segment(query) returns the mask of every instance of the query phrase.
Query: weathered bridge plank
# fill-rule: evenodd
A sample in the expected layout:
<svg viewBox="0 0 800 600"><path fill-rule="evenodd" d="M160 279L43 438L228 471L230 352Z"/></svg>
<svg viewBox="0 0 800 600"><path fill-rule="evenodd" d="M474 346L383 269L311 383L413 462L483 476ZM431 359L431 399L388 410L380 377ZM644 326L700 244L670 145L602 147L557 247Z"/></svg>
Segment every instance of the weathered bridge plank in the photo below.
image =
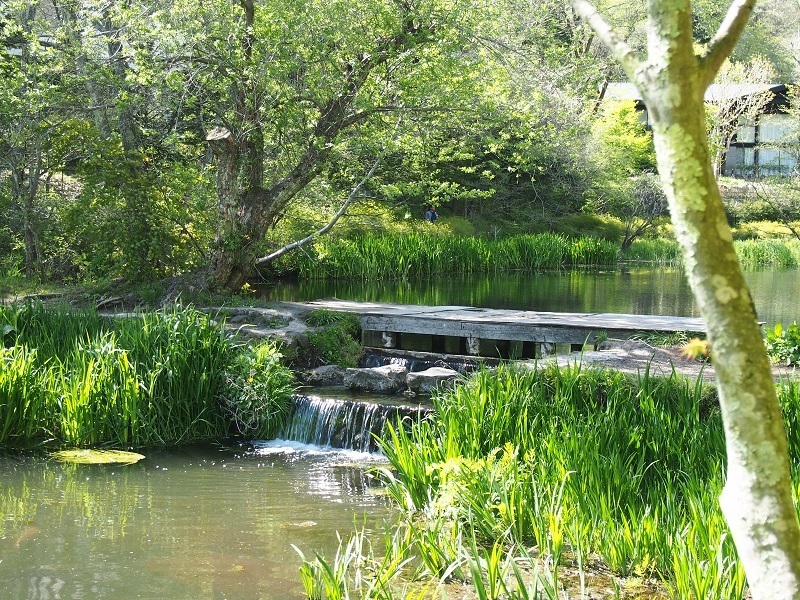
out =
<svg viewBox="0 0 800 600"><path fill-rule="evenodd" d="M373 340L366 345L377 345L388 348L401 347L413 343L402 336L425 336L429 349L457 353L510 356L514 355L529 356L546 354L553 351L552 344L566 344L578 346L594 342L600 332L612 338L628 338L640 332L670 333L683 331L699 333L705 331L705 324L701 318L603 313L562 313L450 306L426 306L332 300L320 300L301 304L310 307L357 314L366 339Z"/></svg>
<svg viewBox="0 0 800 600"><path fill-rule="evenodd" d="M663 332L705 332L705 324L702 318L669 316L602 313L566 313L527 311L450 306L439 307L331 300L319 300L303 304L312 307L357 314L364 330L441 335L489 337L496 339L535 341L559 341L566 336L583 339L591 332L606 331L610 335L623 336L642 331ZM540 335L548 336L553 339L543 339Z"/></svg>

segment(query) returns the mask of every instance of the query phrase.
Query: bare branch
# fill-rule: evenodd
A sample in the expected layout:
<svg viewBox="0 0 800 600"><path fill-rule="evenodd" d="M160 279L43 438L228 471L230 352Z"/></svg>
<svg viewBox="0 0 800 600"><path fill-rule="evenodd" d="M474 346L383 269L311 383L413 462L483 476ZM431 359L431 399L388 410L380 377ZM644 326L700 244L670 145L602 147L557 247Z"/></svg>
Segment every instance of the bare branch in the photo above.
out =
<svg viewBox="0 0 800 600"><path fill-rule="evenodd" d="M638 83L636 73L640 65L640 61L634 52L630 47L608 23L591 3L586 0L572 0L572 7L581 18L596 34L603 44L607 46L613 55L621 64L631 81Z"/></svg>
<svg viewBox="0 0 800 600"><path fill-rule="evenodd" d="M306 245L319 236L323 235L329 231L346 211L354 199L359 190L372 176L383 157L383 154L377 158L368 172L362 180L354 187L341 207L329 222L322 228L299 240L285 246L274 252L255 261L257 267L270 262L291 251Z"/></svg>
<svg viewBox="0 0 800 600"><path fill-rule="evenodd" d="M756 0L734 0L716 34L709 43L706 53L700 57L700 65L704 73L706 87L713 81L726 58L730 53L738 40L753 10Z"/></svg>

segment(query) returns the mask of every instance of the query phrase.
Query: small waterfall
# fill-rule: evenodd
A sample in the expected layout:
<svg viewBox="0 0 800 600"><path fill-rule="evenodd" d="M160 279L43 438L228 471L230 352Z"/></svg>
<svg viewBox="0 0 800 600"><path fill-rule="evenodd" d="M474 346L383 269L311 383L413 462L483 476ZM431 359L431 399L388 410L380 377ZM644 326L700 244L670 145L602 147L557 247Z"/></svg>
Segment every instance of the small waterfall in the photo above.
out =
<svg viewBox="0 0 800 600"><path fill-rule="evenodd" d="M320 446L353 450L363 452L378 452L378 447L373 436L381 434L387 421L394 421L399 417L410 417L416 419L430 411L429 408L408 404L386 404L373 402L326 398L314 396L295 395L293 415L279 437L283 439Z"/></svg>

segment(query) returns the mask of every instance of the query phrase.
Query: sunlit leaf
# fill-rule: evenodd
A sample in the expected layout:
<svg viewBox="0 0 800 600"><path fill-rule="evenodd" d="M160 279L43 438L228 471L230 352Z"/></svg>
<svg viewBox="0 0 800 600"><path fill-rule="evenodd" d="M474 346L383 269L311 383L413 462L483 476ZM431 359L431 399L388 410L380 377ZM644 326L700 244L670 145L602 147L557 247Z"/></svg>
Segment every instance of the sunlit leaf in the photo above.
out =
<svg viewBox="0 0 800 600"><path fill-rule="evenodd" d="M145 458L145 456L137 453L125 451L111 450L73 449L56 452L52 455L60 461L81 464L133 464Z"/></svg>
<svg viewBox="0 0 800 600"><path fill-rule="evenodd" d="M681 348L681 355L688 359L697 359L701 357L708 357L710 353L711 345L707 339L694 338L690 340Z"/></svg>

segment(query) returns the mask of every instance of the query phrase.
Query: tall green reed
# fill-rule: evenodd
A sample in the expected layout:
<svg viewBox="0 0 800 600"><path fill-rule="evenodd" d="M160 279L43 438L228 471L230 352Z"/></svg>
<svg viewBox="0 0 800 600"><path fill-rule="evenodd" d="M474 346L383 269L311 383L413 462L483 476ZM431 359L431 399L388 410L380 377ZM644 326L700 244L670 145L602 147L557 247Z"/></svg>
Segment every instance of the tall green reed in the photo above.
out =
<svg viewBox="0 0 800 600"><path fill-rule="evenodd" d="M16 349L4 350L0 374L0 442L31 443L49 436L58 442L79 445L117 444L143 446L225 436L232 426L230 402L259 414L259 432L274 431L286 416L292 376L280 363L277 346L256 347L236 345L209 316L191 308L177 307L164 311L102 319L96 312L72 311L66 307L50 308L31 303L18 306L0 307L0 324L7 324L16 334Z"/></svg>
<svg viewBox="0 0 800 600"><path fill-rule="evenodd" d="M78 341L87 339L107 329L97 311L84 309L74 309L64 304L48 308L40 301L28 300L21 304L0 306L0 324L6 324L12 327L16 334L17 342L28 347L37 349L37 363L45 363L50 359L65 356L71 352Z"/></svg>
<svg viewBox="0 0 800 600"><path fill-rule="evenodd" d="M45 398L36 369L36 350L19 345L8 348L0 347L0 443L10 442L16 438L31 440L38 439L46 433L47 409Z"/></svg>
<svg viewBox="0 0 800 600"><path fill-rule="evenodd" d="M734 242L734 247L741 263L746 268L770 267L779 268L797 268L800 263L800 244L795 240L788 241L766 240L738 240Z"/></svg>
<svg viewBox="0 0 800 600"><path fill-rule="evenodd" d="M676 240L652 239L636 239L623 255L624 260L646 262L653 263L659 265L680 265L682 260L680 247Z"/></svg>
<svg viewBox="0 0 800 600"><path fill-rule="evenodd" d="M585 237L574 239L558 234L522 235L499 239L471 238L436 235L415 232L400 236L370 235L354 239L322 239L300 263L300 276L304 278L336 277L341 278L424 278L443 273L464 273L521 270L531 271L593 265L609 266L616 264L618 248L615 244L594 238Z"/></svg>
<svg viewBox="0 0 800 600"><path fill-rule="evenodd" d="M725 451L720 415L700 381L694 382L679 377L655 378L646 373L637 379L613 372L579 368L526 370L501 367L495 372L482 371L464 385L435 397L436 418L390 431L383 444L394 474L388 492L399 502L419 508L419 513L452 518L476 533L480 542L490 545L502 538L519 545L534 543L541 556L551 561L553 575L558 578L558 563L568 551L572 556L598 554L609 568L621 576L637 574L665 578L679 597L741 598L741 568L727 536L717 499L722 479ZM797 391L782 392L785 405L797 408ZM793 443L793 456L798 456L797 443Z"/></svg>
<svg viewBox="0 0 800 600"><path fill-rule="evenodd" d="M115 440L123 444L137 443L139 439L139 410L140 392L136 373L126 351L119 347L114 332L106 332L86 342L79 342L69 357L59 364L57 376L49 377L51 397L57 402L59 413L59 428L56 433L60 439L69 444L79 446L96 445L108 440Z"/></svg>

